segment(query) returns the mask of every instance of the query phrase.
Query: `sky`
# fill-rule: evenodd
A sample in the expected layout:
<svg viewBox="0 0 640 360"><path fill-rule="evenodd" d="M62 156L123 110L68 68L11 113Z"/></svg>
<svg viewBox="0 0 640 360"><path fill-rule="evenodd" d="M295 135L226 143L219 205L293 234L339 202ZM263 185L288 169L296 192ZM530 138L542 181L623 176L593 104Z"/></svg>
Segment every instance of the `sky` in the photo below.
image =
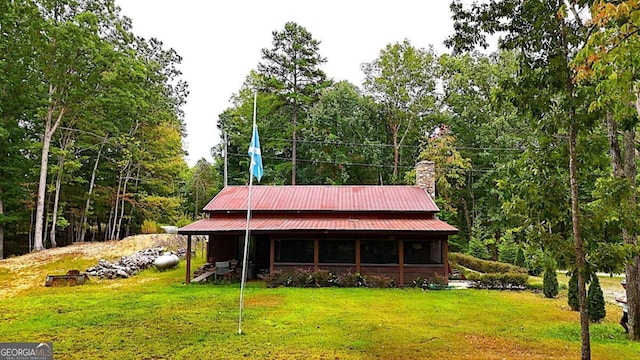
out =
<svg viewBox="0 0 640 360"><path fill-rule="evenodd" d="M330 0L321 1L271 0L266 1L250 0L215 1L195 0L115 0L122 14L132 19L134 33L145 38L155 37L164 43L166 48L173 48L183 59L180 68L183 74L182 79L188 83L190 92L184 107L186 127L185 149L188 153L187 162L191 167L202 157L212 162L210 149L220 142L220 134L216 126L218 115L231 105L229 100L233 94L238 92L246 77L261 62L261 49L272 47L272 31L282 31L286 22L292 21L306 28L319 43L319 53L328 60L322 67L328 77L336 81L347 80L360 87L364 77L360 64L374 61L386 45L408 39L415 47L426 48L432 45L438 54L446 52L443 42L454 31L449 9L450 0L396 0L392 1Z"/></svg>

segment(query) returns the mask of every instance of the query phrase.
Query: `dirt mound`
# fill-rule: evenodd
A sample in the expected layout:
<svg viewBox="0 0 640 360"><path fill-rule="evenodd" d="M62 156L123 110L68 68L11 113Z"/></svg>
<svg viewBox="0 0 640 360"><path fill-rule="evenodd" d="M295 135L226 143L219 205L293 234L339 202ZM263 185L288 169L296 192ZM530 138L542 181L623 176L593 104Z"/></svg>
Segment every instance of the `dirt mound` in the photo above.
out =
<svg viewBox="0 0 640 360"><path fill-rule="evenodd" d="M56 262L63 262L70 259L85 260L95 263L100 259L111 260L132 254L143 249L158 247L162 247L172 250L182 247L186 247L186 237L173 234L152 234L132 236L119 241L76 243L68 246L44 250L6 259L0 260L0 298L11 296L17 292L29 288L43 285L45 277L49 271L65 271L70 269L51 269L50 265ZM76 270L84 271L85 267Z"/></svg>

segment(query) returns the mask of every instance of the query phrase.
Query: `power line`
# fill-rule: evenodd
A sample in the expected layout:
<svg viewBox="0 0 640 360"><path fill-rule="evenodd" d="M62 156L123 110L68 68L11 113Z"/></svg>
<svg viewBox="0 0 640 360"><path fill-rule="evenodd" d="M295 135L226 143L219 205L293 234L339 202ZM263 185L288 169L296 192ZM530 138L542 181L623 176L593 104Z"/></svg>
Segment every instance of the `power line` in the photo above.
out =
<svg viewBox="0 0 640 360"><path fill-rule="evenodd" d="M384 168L392 168L395 166L392 164L382 164L364 163L344 162L321 160L304 159L298 158L297 157L296 161L301 162L312 163L329 164L349 166L362 166ZM473 168L469 169L464 169L465 172L475 172L490 173L497 172L497 169L480 169ZM266 159L284 161L291 161L291 158L287 157L270 156L262 155L262 159ZM248 159L247 155L242 153L235 153L229 152L228 155L240 157ZM398 168L408 169L412 169L415 167L411 165L400 165L399 163ZM455 167L454 167L439 168L442 169L460 169Z"/></svg>
<svg viewBox="0 0 640 360"><path fill-rule="evenodd" d="M314 140L296 139L297 144L304 143L334 145L349 146L362 147L367 146L374 147L394 147L394 144L374 143L364 143L348 142L325 140ZM487 147L464 147L452 147L457 150L469 150L492 151L513 151L522 152L526 149L518 148ZM292 142L292 139L272 138L263 138L261 139L267 141L286 142ZM416 148L420 149L421 145L399 145L398 148Z"/></svg>

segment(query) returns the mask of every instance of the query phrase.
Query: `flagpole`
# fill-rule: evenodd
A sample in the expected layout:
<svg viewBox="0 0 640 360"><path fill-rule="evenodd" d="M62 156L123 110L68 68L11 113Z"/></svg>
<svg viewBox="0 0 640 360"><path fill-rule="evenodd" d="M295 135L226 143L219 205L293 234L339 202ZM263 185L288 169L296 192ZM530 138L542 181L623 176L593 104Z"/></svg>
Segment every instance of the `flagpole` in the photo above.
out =
<svg viewBox="0 0 640 360"><path fill-rule="evenodd" d="M248 258L250 235L251 202L253 178L253 174L250 164L250 177L248 193L248 197L247 214L245 238L243 258L242 265L241 285L240 300L239 317L238 330L238 334L242 334L242 320L243 310L244 292L246 280L246 276L248 264ZM256 124L257 92L254 92L254 100L253 123L252 134Z"/></svg>

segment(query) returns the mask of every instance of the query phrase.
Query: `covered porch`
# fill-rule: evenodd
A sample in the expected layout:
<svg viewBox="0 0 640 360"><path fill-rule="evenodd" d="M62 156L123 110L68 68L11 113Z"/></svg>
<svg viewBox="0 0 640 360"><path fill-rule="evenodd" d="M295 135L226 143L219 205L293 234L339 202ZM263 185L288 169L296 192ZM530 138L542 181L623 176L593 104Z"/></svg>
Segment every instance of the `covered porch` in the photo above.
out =
<svg viewBox="0 0 640 360"><path fill-rule="evenodd" d="M256 278L258 274L272 273L277 270L288 272L297 269L327 270L337 274L350 272L365 275L381 275L394 278L399 285L409 284L417 278L431 278L438 276L446 279L448 274L448 256L447 233L417 232L398 232L392 235L384 232L332 231L267 231L263 230L252 230L249 252L248 278ZM244 244L245 234L241 231L212 231L208 232L197 232L198 235L209 235L206 250L207 263L223 262L237 260L240 268ZM190 282L190 260L188 257L186 283ZM197 233L186 234L188 237Z"/></svg>

